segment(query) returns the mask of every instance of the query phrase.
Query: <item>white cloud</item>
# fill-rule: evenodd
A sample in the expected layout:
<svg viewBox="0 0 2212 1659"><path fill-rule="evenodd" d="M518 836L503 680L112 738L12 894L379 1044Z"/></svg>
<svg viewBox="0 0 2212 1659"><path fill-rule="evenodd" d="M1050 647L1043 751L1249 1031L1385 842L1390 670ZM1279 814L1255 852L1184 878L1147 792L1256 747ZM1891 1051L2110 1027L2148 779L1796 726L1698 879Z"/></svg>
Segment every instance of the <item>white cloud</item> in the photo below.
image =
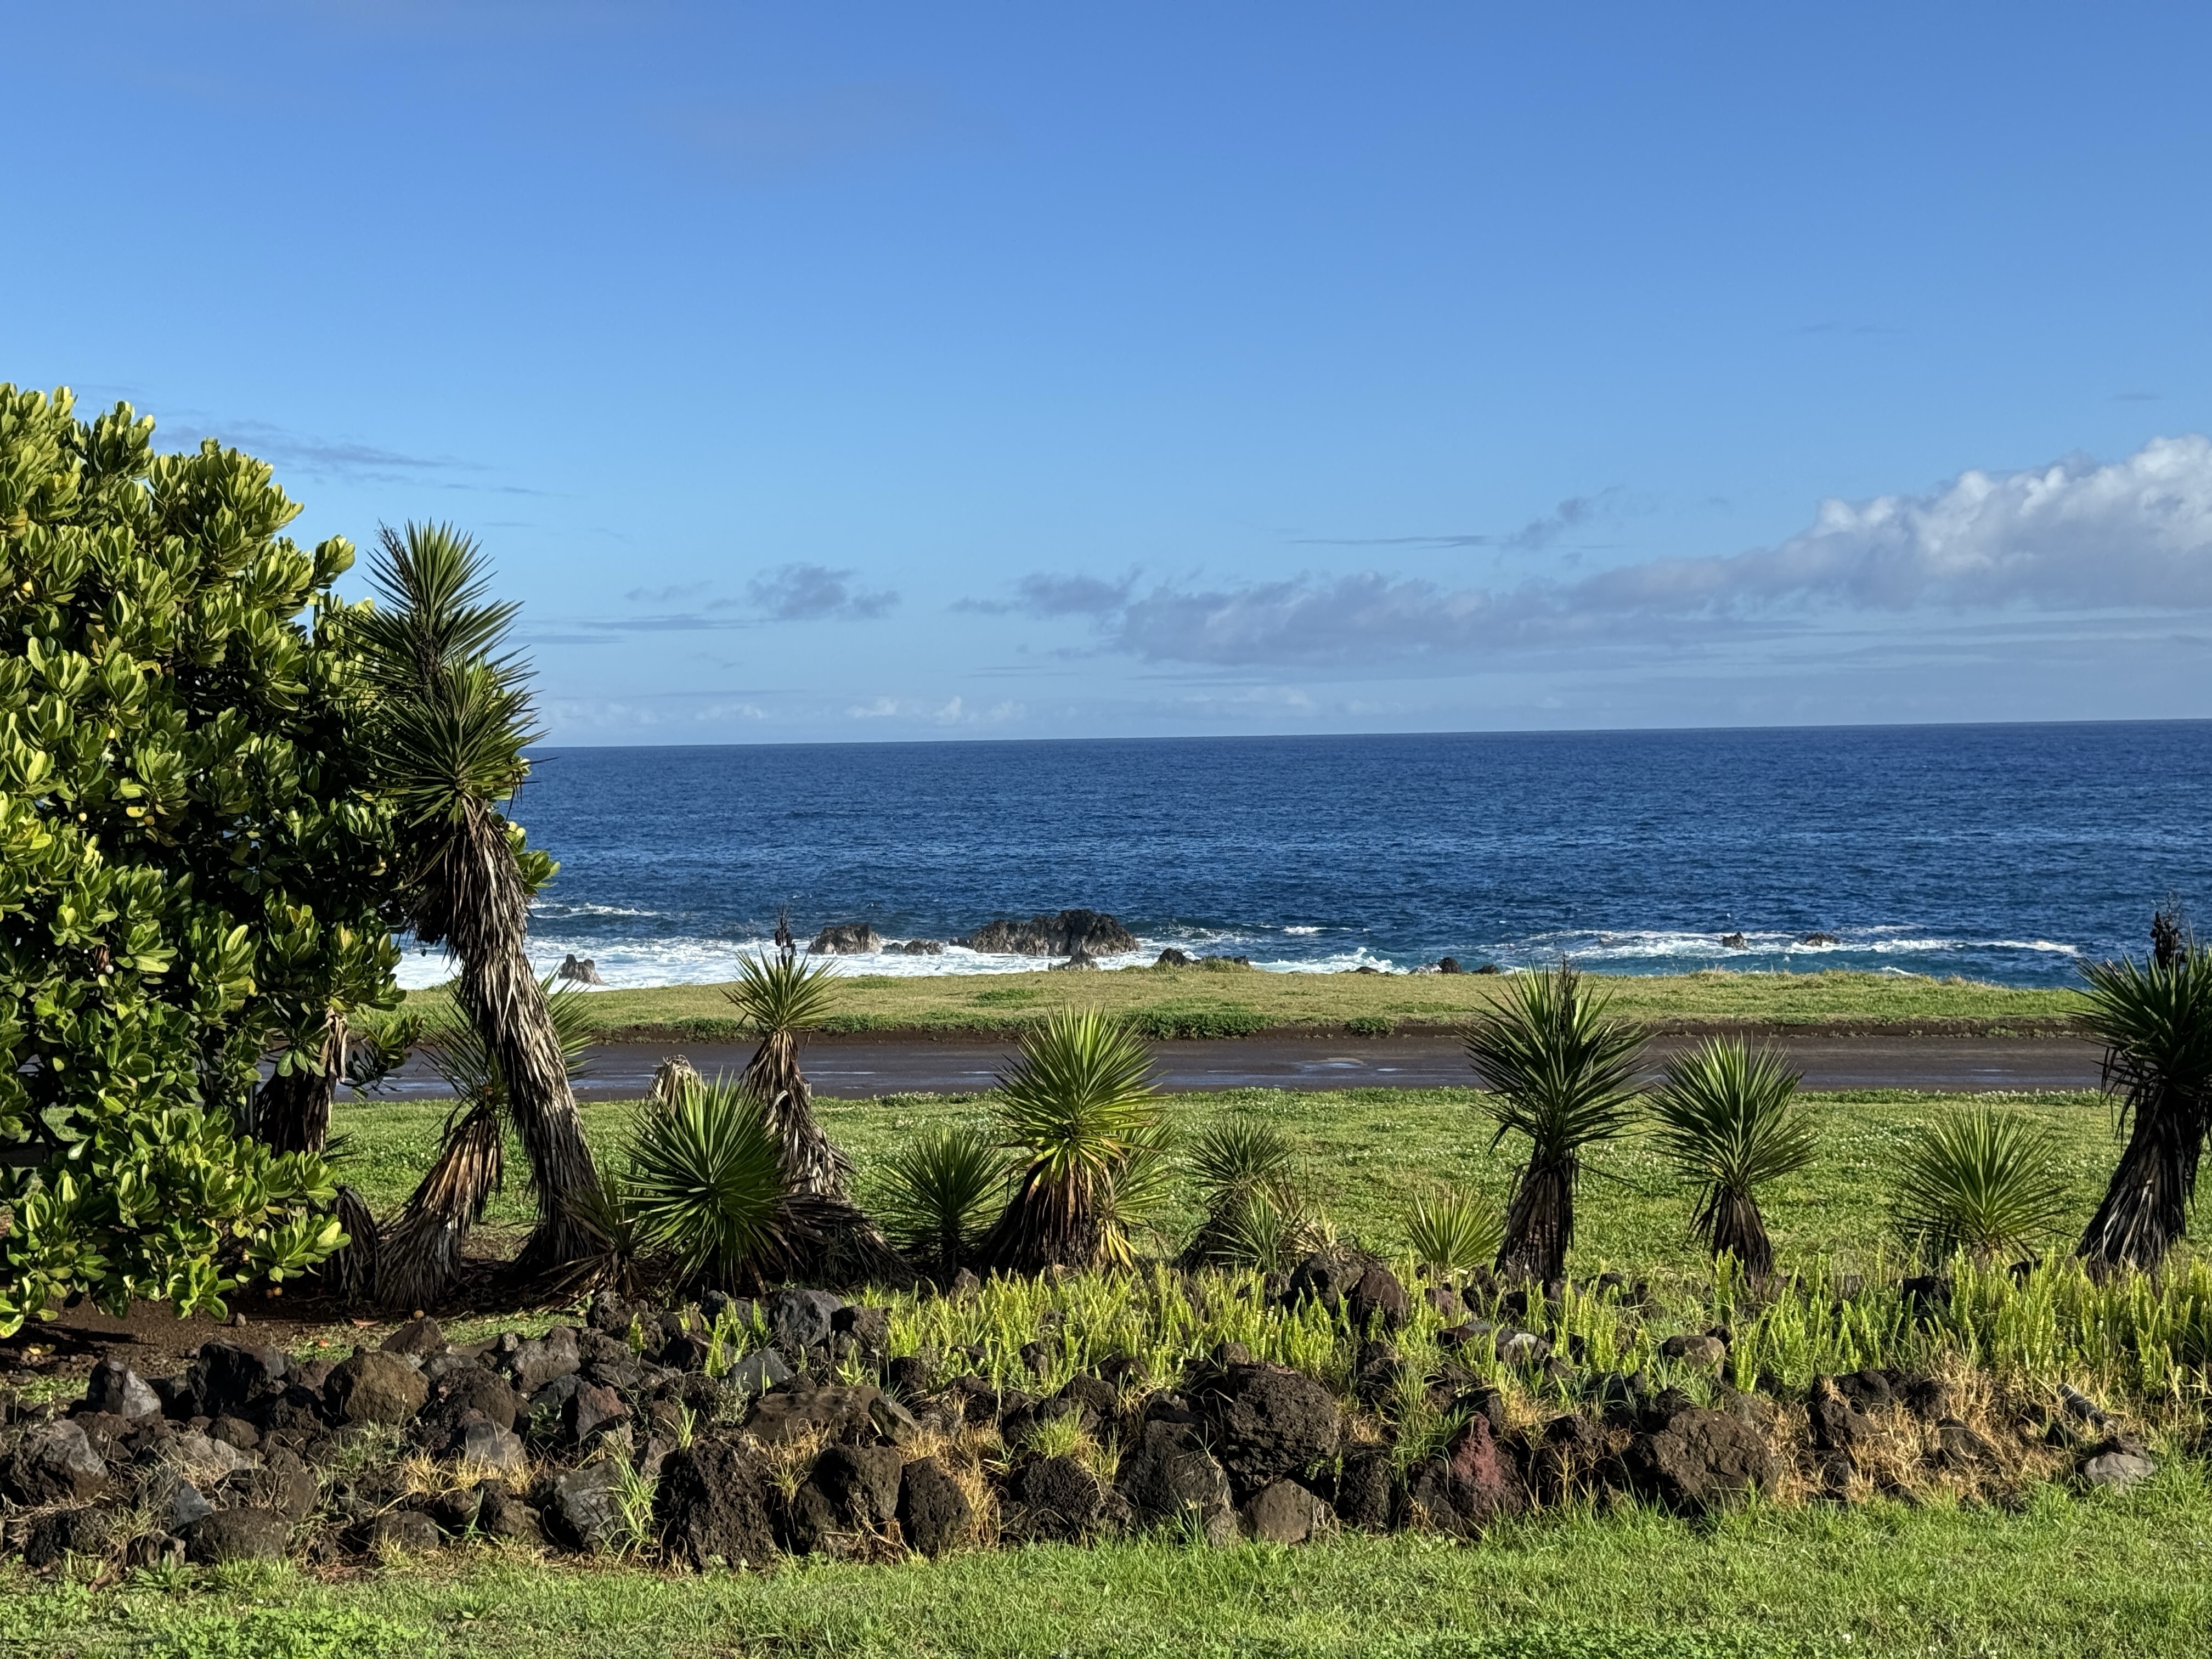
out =
<svg viewBox="0 0 2212 1659"><path fill-rule="evenodd" d="M2212 606L2212 440L2191 435L2153 441L2129 459L2106 465L2079 459L2006 475L1970 471L1925 495L1823 503L1810 528L1777 546L1722 556L1662 559L1612 568L1576 581L1535 580L1505 588L1457 587L1374 571L1202 589L1164 583L1118 601L1084 579L1030 578L1018 607L1040 617L1090 613L1106 646L1149 660L1212 665L1318 664L1389 656L1451 656L1636 637L1662 623L1674 631L1803 625L1826 614L1942 608L1955 611L2192 611Z"/></svg>
<svg viewBox="0 0 2212 1659"><path fill-rule="evenodd" d="M749 582L748 596L756 609L775 621L872 618L884 614L896 603L897 594L886 591L865 591L853 585L854 571L805 563L788 563Z"/></svg>

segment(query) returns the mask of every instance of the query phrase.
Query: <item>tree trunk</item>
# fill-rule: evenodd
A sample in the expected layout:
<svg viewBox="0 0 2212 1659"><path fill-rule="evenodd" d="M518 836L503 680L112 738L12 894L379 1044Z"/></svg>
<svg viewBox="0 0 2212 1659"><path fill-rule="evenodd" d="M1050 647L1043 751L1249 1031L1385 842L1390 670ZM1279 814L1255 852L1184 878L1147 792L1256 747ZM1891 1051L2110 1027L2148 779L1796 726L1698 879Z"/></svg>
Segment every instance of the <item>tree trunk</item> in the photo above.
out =
<svg viewBox="0 0 2212 1659"><path fill-rule="evenodd" d="M2172 1244L2185 1235L2187 1206L2193 1191L2207 1124L2205 1105L2179 1091L2165 1089L2136 1103L2130 1139L2101 1202L2083 1237L2077 1254L2094 1267L2157 1269Z"/></svg>
<svg viewBox="0 0 2212 1659"><path fill-rule="evenodd" d="M744 1073L744 1086L761 1102L781 1140L786 1176L793 1191L842 1199L846 1194L852 1169L848 1159L828 1137L811 1113L811 1091L799 1063L797 1034L778 1030L763 1038Z"/></svg>
<svg viewBox="0 0 2212 1659"><path fill-rule="evenodd" d="M277 1152L319 1153L326 1147L335 1092L345 1069L348 1036L344 1018L334 1012L328 1017L319 1073L301 1069L274 1074L259 1086L254 1105L255 1137Z"/></svg>
<svg viewBox="0 0 2212 1659"><path fill-rule="evenodd" d="M1711 1189L1693 1225L1704 1235L1715 1258L1732 1253L1747 1273L1761 1279L1772 1272L1772 1248L1756 1201L1750 1193L1717 1185Z"/></svg>
<svg viewBox="0 0 2212 1659"><path fill-rule="evenodd" d="M426 943L444 942L459 965L453 995L458 1010L475 1025L507 1087L507 1106L531 1164L538 1219L514 1267L525 1276L556 1272L590 1254L590 1232L584 1220L598 1190L598 1177L544 992L525 955L529 899L502 816L486 805L472 801L424 878L416 933ZM418 1247L445 1265L441 1290L459 1267L459 1243L451 1243L454 1195L436 1191L441 1169L434 1169L410 1203L408 1215L385 1246L386 1273L405 1283L428 1285L432 1267L400 1265Z"/></svg>
<svg viewBox="0 0 2212 1659"><path fill-rule="evenodd" d="M458 1278L466 1234L501 1183L504 1126L497 1103L483 1102L448 1126L439 1158L408 1202L399 1219L375 1249L377 1299L387 1308L404 1310L428 1310L442 1300Z"/></svg>
<svg viewBox="0 0 2212 1659"><path fill-rule="evenodd" d="M1547 1283L1562 1278L1573 1231L1572 1201L1577 1167L1576 1160L1571 1158L1553 1163L1532 1163L1524 1168L1508 1209L1504 1235L1495 1267L1501 1275L1523 1277Z"/></svg>

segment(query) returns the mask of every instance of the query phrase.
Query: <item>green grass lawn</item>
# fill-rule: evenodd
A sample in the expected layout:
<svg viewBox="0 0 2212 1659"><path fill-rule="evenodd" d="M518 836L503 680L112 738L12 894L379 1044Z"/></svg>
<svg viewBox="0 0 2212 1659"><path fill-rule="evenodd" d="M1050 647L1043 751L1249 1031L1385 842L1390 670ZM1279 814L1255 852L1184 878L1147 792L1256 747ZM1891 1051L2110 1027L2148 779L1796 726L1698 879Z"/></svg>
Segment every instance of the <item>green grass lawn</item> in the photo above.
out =
<svg viewBox="0 0 2212 1659"><path fill-rule="evenodd" d="M546 1566L486 1548L449 1552L439 1562L326 1583L284 1569L224 1570L189 1590L105 1593L0 1578L0 1651L32 1659L428 1659L445 1655L606 1659L723 1656L909 1659L961 1656L1328 1656L1333 1659L1793 1659L1802 1656L2062 1656L2168 1659L2205 1651L2212 1624L2212 1504L2200 1466L2181 1462L2128 1496L2075 1498L2048 1488L2017 1512L1876 1503L1853 1509L1752 1510L1698 1526L1638 1510L1565 1512L1498 1529L1475 1547L1419 1537L1350 1537L1290 1551L1255 1544L1217 1553L1161 1539L1085 1549L1048 1547L889 1565L795 1564L766 1576L671 1577L623 1566Z"/></svg>
<svg viewBox="0 0 2212 1659"><path fill-rule="evenodd" d="M1098 1007L1132 1018L1152 1036L1233 1036L1265 1030L1343 1030L1350 1021L1405 1029L1454 1026L1488 1005L1507 981L1498 975L1321 975L1139 968L1097 973L1037 972L981 975L859 976L840 979L833 1030L1015 1031L1061 1006ZM2067 1019L2081 1005L2073 990L2015 988L1962 980L1842 971L1799 974L1711 971L1680 975L1603 975L1602 983L1620 1014L1661 1026L1680 1022L1893 1028L1928 1021L1968 1021L2001 1029L2033 1030ZM591 1002L610 1036L700 1041L741 1036L719 985L593 993ZM443 992L411 993L410 1007L437 1006Z"/></svg>
<svg viewBox="0 0 2212 1659"><path fill-rule="evenodd" d="M1502 1200L1518 1153L1511 1143L1493 1150L1477 1091L1372 1089L1320 1092L1254 1090L1169 1097L1170 1120L1188 1133L1224 1119L1256 1119L1275 1125L1293 1144L1316 1192L1340 1229L1376 1249L1393 1253L1406 1244L1405 1215L1411 1194L1423 1185L1444 1181L1472 1185ZM1810 1169L1766 1190L1761 1201L1784 1261L1826 1253L1850 1266L1884 1247L1889 1187L1900 1150L1915 1130L1962 1101L1902 1091L1810 1095L1822 1131L1819 1157ZM1698 1273L1703 1261L1687 1233L1692 1203L1673 1183L1642 1133L1593 1152L1577 1215L1577 1266ZM341 1170L382 1214L403 1200L428 1162L449 1107L447 1103L341 1105L334 1126L345 1140ZM865 1101L817 1101L817 1111L829 1132L855 1159L862 1198L885 1153L921 1131L949 1124L989 1124L990 1097L897 1095ZM2085 1224L2118 1154L2110 1104L2094 1092L1972 1097L2021 1112L2053 1130L2080 1222ZM588 1135L602 1158L616 1153L634 1106L603 1103L582 1107ZM527 1224L530 1199L518 1180L495 1200L486 1220L495 1231ZM1187 1207L1166 1218L1170 1231L1193 1219ZM507 1168L526 1170L519 1146L512 1146Z"/></svg>

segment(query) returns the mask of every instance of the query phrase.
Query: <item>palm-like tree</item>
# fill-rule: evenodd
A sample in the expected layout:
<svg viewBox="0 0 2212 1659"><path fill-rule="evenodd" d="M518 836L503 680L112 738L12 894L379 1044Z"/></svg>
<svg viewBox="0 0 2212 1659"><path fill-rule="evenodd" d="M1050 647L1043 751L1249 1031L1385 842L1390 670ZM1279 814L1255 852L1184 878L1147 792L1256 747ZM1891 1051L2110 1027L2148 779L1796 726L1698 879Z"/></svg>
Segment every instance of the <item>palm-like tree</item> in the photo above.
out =
<svg viewBox="0 0 2212 1659"><path fill-rule="evenodd" d="M1752 1273L1763 1275L1772 1271L1772 1249L1755 1195L1757 1187L1806 1168L1814 1156L1815 1136L1811 1118L1794 1099L1801 1078L1771 1049L1752 1050L1741 1042L1713 1039L1671 1061L1650 1102L1659 1122L1658 1144L1685 1181L1698 1188L1700 1200L1692 1225L1717 1258L1730 1253Z"/></svg>
<svg viewBox="0 0 2212 1659"><path fill-rule="evenodd" d="M1021 1057L1000 1080L1000 1118L1007 1146L1024 1160L1006 1211L977 1248L979 1258L1011 1273L1127 1265L1133 1257L1129 1230L1158 1195L1165 1158L1159 1099L1149 1077L1152 1059L1144 1043L1123 1026L1096 1011L1062 1011L1024 1038Z"/></svg>
<svg viewBox="0 0 2212 1659"><path fill-rule="evenodd" d="M1634 1026L1607 1018L1605 1000L1586 993L1580 975L1564 963L1558 970L1517 975L1509 982L1498 1008L1478 1019L1466 1038L1466 1053L1486 1094L1485 1109L1495 1125L1493 1149L1510 1133L1526 1134L1531 1145L1508 1207L1497 1270L1549 1281L1561 1277L1573 1233L1573 1203L1584 1148L1620 1133L1630 1121L1643 1036Z"/></svg>
<svg viewBox="0 0 2212 1659"><path fill-rule="evenodd" d="M2104 1045L2104 1086L2117 1093L2130 1138L2106 1193L2079 1246L2079 1255L2094 1267L2156 1268L2184 1233L2208 1127L2212 1129L2212 951L2178 941L2147 963L2128 959L2087 965L2089 986L2082 1023Z"/></svg>
<svg viewBox="0 0 2212 1659"><path fill-rule="evenodd" d="M799 1062L799 1049L806 1034L821 1027L832 1008L832 964L802 963L793 948L740 959L738 982L725 992L747 1032L759 1045L744 1073L743 1084L761 1101L782 1146L787 1177L794 1189L834 1196L844 1195L851 1176L851 1163L821 1128L812 1112L811 1090Z"/></svg>
<svg viewBox="0 0 2212 1659"><path fill-rule="evenodd" d="M501 811L529 774L526 747L537 738L526 665L506 647L518 606L488 600L489 569L476 544L446 526L409 525L404 533L384 530L374 575L380 605L356 622L374 700L368 723L372 763L399 817L405 909L417 939L446 946L459 965L453 1000L503 1081L505 1111L519 1132L531 1164L538 1218L516 1265L525 1272L556 1269L586 1253L589 1235L580 1221L599 1187L545 992L524 951L532 896L553 873L550 859L525 848L523 831ZM380 1251L381 1295L395 1305L428 1305L453 1282L462 1235L498 1177L495 1126L471 1110L453 1124L445 1149Z"/></svg>
<svg viewBox="0 0 2212 1659"><path fill-rule="evenodd" d="M757 1093L744 1085L717 1079L714 1084L686 1083L672 1101L653 1104L641 1115L629 1139L628 1169L620 1200L641 1241L668 1254L686 1285L756 1293L776 1279L804 1271L818 1253L820 1225L841 1206L836 1200L793 1188L787 1180L779 1129Z"/></svg>

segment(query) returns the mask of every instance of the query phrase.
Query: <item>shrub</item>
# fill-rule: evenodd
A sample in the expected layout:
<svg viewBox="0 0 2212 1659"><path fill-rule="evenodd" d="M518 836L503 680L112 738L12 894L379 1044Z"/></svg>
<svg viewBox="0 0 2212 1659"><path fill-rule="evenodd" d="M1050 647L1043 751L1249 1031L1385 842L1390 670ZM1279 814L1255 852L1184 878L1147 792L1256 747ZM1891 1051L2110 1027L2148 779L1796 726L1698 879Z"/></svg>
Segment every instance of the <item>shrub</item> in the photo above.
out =
<svg viewBox="0 0 2212 1659"><path fill-rule="evenodd" d="M394 812L371 780L353 711L362 666L347 636L358 611L331 595L354 551L339 538L304 550L281 533L298 512L264 464L209 441L190 454L155 455L152 424L124 404L88 423L75 419L71 398L0 386L0 1334L79 1291L117 1315L141 1297L219 1316L236 1283L299 1273L342 1245L320 1149L349 1022L392 1005ZM273 1053L278 1078L258 1087L258 1065Z"/></svg>
<svg viewBox="0 0 2212 1659"><path fill-rule="evenodd" d="M2051 1135L2015 1114L1984 1108L1948 1113L1923 1133L1907 1151L1900 1172L1894 1212L1901 1231L1929 1256L1942 1258L1962 1249L1984 1263L2002 1255L2030 1250L2063 1221L2066 1186L2054 1172L2056 1145Z"/></svg>
<svg viewBox="0 0 2212 1659"><path fill-rule="evenodd" d="M1352 1017L1345 1022L1346 1031L1352 1036L1373 1038L1388 1037L1396 1030L1396 1021L1389 1016L1370 1015Z"/></svg>
<svg viewBox="0 0 2212 1659"><path fill-rule="evenodd" d="M1659 1122L1658 1146L1682 1178L1698 1191L1698 1207L1692 1224L1716 1256L1731 1253L1753 1274L1771 1271L1772 1250L1754 1194L1757 1187L1804 1169L1813 1158L1815 1137L1811 1118L1793 1103L1799 1079L1771 1050L1751 1051L1741 1042L1714 1039L1671 1061L1651 1103Z"/></svg>
<svg viewBox="0 0 2212 1659"><path fill-rule="evenodd" d="M1164 1139L1157 1092L1149 1079L1150 1054L1133 1032L1099 1012L1062 1011L1024 1036L1021 1057L1001 1081L999 1113L1007 1144L1025 1159L1006 1210L978 1249L980 1258L1009 1272L1127 1264L1133 1256L1128 1232L1162 1194L1165 1175Z"/></svg>
<svg viewBox="0 0 2212 1659"><path fill-rule="evenodd" d="M1414 1196L1407 1225L1414 1256L1422 1265L1443 1272L1464 1272L1492 1262L1503 1240L1504 1220L1493 1205L1466 1189L1447 1186Z"/></svg>
<svg viewBox="0 0 2212 1659"><path fill-rule="evenodd" d="M718 1079L714 1084L687 1089L676 1104L649 1107L640 1114L628 1146L628 1207L641 1239L671 1255L685 1281L732 1287L750 1285L775 1274L805 1230L787 1182L781 1138L759 1098L740 1085Z"/></svg>
<svg viewBox="0 0 2212 1659"><path fill-rule="evenodd" d="M1248 1007L1234 1004L1212 1005L1194 1000L1171 1000L1135 1010L1127 1018L1131 1029L1140 1036L1152 1040L1233 1038L1249 1036L1268 1027L1269 1018Z"/></svg>
<svg viewBox="0 0 2212 1659"><path fill-rule="evenodd" d="M1291 1146L1279 1131L1264 1124L1230 1121L1206 1131L1193 1147L1187 1161L1199 1190L1202 1221L1182 1257L1186 1265L1231 1265L1272 1271L1307 1253L1318 1232L1310 1206L1297 1185Z"/></svg>
<svg viewBox="0 0 2212 1659"><path fill-rule="evenodd" d="M921 1136L885 1159L881 1176L881 1199L876 1207L892 1243L917 1260L934 1262L942 1273L953 1273L970 1256L980 1237L1003 1206L1010 1168L1008 1153L983 1133L967 1128L950 1128Z"/></svg>

